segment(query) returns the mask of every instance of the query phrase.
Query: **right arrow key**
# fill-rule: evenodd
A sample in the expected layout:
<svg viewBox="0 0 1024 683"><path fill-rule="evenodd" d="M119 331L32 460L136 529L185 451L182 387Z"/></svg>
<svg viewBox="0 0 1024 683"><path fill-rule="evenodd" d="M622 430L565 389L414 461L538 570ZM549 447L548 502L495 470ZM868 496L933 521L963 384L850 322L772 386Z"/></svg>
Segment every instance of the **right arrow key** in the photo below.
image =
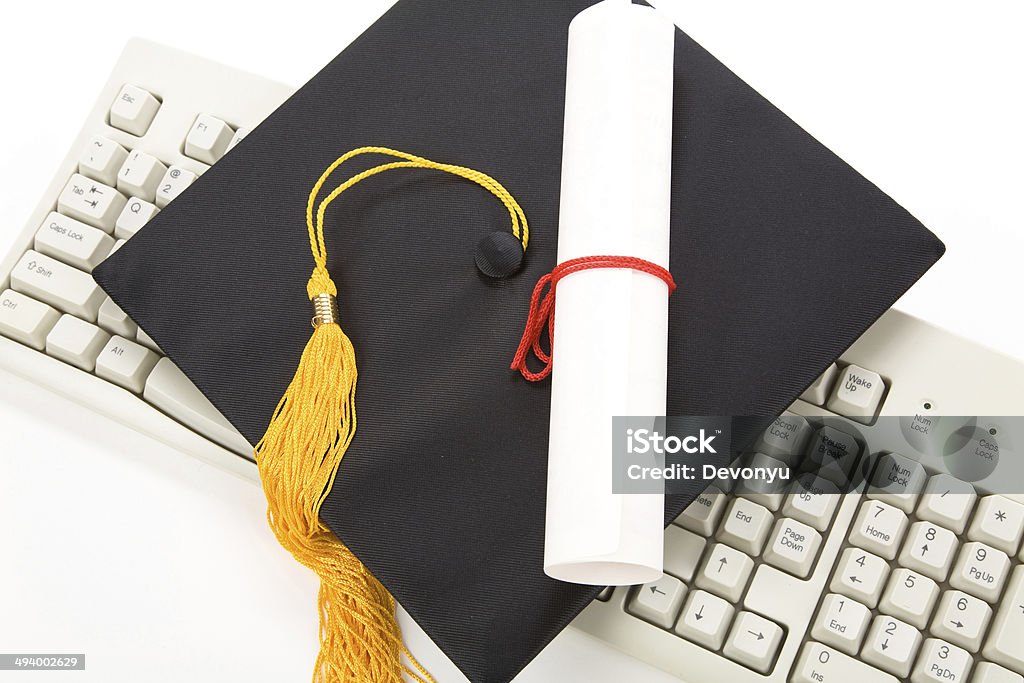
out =
<svg viewBox="0 0 1024 683"><path fill-rule="evenodd" d="M736 617L723 650L724 655L735 661L766 675L772 668L783 638L783 630L779 625L752 612L740 611Z"/></svg>

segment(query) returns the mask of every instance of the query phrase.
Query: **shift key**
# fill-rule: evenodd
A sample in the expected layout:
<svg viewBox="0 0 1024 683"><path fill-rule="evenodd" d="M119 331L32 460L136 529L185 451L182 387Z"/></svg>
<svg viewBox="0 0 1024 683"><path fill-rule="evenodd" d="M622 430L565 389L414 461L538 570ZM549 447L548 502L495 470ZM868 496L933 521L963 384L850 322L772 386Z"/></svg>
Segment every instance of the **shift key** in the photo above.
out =
<svg viewBox="0 0 1024 683"><path fill-rule="evenodd" d="M11 271L11 288L89 322L96 322L98 311L106 296L91 275L33 250L28 250Z"/></svg>

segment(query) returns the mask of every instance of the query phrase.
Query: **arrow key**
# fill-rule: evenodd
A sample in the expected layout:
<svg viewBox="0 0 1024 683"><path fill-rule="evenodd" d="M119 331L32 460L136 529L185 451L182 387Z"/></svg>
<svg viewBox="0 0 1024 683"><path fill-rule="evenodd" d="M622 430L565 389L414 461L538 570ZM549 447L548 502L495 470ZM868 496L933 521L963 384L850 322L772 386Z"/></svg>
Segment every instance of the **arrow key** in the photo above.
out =
<svg viewBox="0 0 1024 683"><path fill-rule="evenodd" d="M922 640L921 632L912 626L894 617L880 615L875 617L861 653L863 661L870 663L900 678L907 677Z"/></svg>
<svg viewBox="0 0 1024 683"><path fill-rule="evenodd" d="M958 541L953 532L929 522L918 521L911 526L899 558L899 564L919 572L937 581L944 581L948 574L958 547Z"/></svg>
<svg viewBox="0 0 1024 683"><path fill-rule="evenodd" d="M687 590L686 586L680 580L668 575L663 575L658 580L638 586L635 590L627 605L627 611L636 616L660 627L666 629L672 628L678 614Z"/></svg>
<svg viewBox="0 0 1024 683"><path fill-rule="evenodd" d="M721 648L735 611L734 607L724 600L703 590L693 590L688 598L681 617L675 627L675 633L704 647L714 650Z"/></svg>
<svg viewBox="0 0 1024 683"><path fill-rule="evenodd" d="M708 554L703 565L696 578L697 587L707 590L733 603L738 602L749 580L753 567L753 561L748 555L722 543L716 543Z"/></svg>
<svg viewBox="0 0 1024 683"><path fill-rule="evenodd" d="M783 638L783 630L779 625L751 612L741 611L734 622L723 651L726 656L763 674L767 674L771 670Z"/></svg>
<svg viewBox="0 0 1024 683"><path fill-rule="evenodd" d="M986 602L959 590L950 590L945 592L940 600L938 609L932 621L930 631L935 636L949 641L974 653L980 649L981 641L992 615L992 609Z"/></svg>
<svg viewBox="0 0 1024 683"><path fill-rule="evenodd" d="M888 563L878 556L863 550L850 547L844 551L830 585L830 590L862 602L872 609L876 606L890 570Z"/></svg>

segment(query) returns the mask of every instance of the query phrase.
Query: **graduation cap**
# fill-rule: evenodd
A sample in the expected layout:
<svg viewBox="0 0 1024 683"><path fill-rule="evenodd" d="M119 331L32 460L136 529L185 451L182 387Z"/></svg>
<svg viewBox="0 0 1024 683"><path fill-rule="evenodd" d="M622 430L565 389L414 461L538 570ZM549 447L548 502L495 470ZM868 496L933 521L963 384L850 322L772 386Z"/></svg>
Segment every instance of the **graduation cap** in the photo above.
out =
<svg viewBox="0 0 1024 683"><path fill-rule="evenodd" d="M492 233L509 230L509 212L487 188L433 168L414 173L383 173L351 187L323 216L323 269L336 285L343 329L358 354L358 428L333 479L322 470L303 482L306 491L329 487L326 495L275 510L309 529L321 521L361 562L317 567L334 580L329 600L347 596L384 607L365 616L379 626L374 644L392 660L402 650L388 613L392 595L473 682L507 682L594 597L598 589L552 581L542 571L549 387L509 371L534 283L554 266L568 23L591 1L402 0L93 273L99 283L254 445L276 424L310 337L310 297L311 258L305 220L311 185L342 152L377 143L487 174L509 190L530 218L529 248L518 275L498 280L481 272L477 260L501 268L508 244L487 244ZM681 31L677 34L674 128L671 266L683 290L670 299L668 413L697 415L771 415L779 413L940 257L944 247L920 223L770 104ZM666 499L666 521L676 516L693 496ZM353 175L382 163L351 158ZM285 467L270 482L293 482L302 478ZM345 361L348 346L331 331L331 345ZM343 423L345 388L333 394ZM359 624L346 632L357 641L364 632ZM318 315L334 317L328 298ZM337 325L318 325L312 339Z"/></svg>

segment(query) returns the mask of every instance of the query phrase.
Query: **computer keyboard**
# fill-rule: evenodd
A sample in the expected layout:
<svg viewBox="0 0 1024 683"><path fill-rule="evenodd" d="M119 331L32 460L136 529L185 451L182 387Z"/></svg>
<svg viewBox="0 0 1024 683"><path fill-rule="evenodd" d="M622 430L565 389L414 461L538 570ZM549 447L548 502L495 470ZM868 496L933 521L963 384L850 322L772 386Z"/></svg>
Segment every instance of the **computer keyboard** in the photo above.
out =
<svg viewBox="0 0 1024 683"><path fill-rule="evenodd" d="M251 447L161 351L158 345L104 294L89 273L225 154L293 92L291 88L143 40L131 40L126 47L68 155L0 269L0 365L179 448L251 478L257 477L254 465L238 457L252 459Z"/></svg>
<svg viewBox="0 0 1024 683"><path fill-rule="evenodd" d="M1024 415L1024 364L890 310L766 430L750 456L754 466L788 465L803 473L788 491L751 484L710 486L666 531L665 575L645 586L607 588L573 625L690 683L727 681L870 682L894 680L1024 682L1024 497L1005 483L1016 473L1008 457L993 472L963 472L954 460L929 447L928 434L966 424L952 415ZM146 334L97 287L89 272L231 149L292 92L290 88L143 40L130 41L67 157L0 268L0 365L179 449L256 480L251 448ZM994 416L970 423L1007 444L1024 442L1014 421ZM839 493L858 471L866 474L851 493Z"/></svg>
<svg viewBox="0 0 1024 683"><path fill-rule="evenodd" d="M711 485L666 530L664 576L643 586L607 588L573 625L692 683L719 681L790 681L794 683L1024 681L1024 492L1019 453L1023 400L1014 389L1024 378L1024 365L891 310L762 434L742 463L753 467L789 467L799 474L779 488L749 481ZM982 450L971 455L949 448L950 443ZM992 467L987 465L986 443L994 450Z"/></svg>

